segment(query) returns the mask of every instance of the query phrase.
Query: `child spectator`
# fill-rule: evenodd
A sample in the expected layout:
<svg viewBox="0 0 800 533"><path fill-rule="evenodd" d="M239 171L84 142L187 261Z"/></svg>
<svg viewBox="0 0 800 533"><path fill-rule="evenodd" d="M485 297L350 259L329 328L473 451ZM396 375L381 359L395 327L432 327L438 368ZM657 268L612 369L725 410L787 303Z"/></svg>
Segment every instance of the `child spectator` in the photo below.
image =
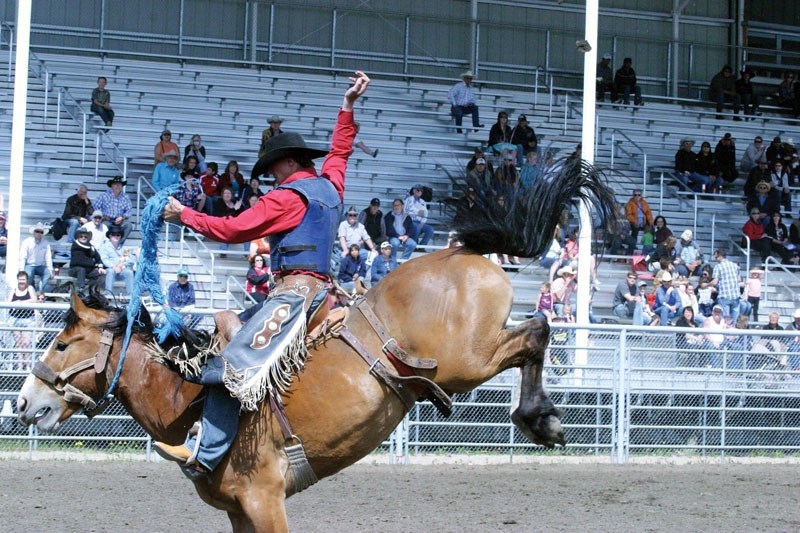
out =
<svg viewBox="0 0 800 533"><path fill-rule="evenodd" d="M642 246L642 254L646 256L651 253L655 250L655 238L652 225L648 224L643 228L641 240Z"/></svg>
<svg viewBox="0 0 800 533"><path fill-rule="evenodd" d="M540 292L538 296L534 311L534 316L543 316L550 322L554 316L553 309L553 301L551 291L551 284L548 282L543 282L540 287Z"/></svg>
<svg viewBox="0 0 800 533"><path fill-rule="evenodd" d="M90 241L92 234L88 229L81 227L76 232L75 236L76 238L71 247L70 270L70 275L76 277L76 289L80 292L84 292L86 287L86 279L90 279L93 285L101 286L104 282L105 272L104 264L98 251L92 245Z"/></svg>
<svg viewBox="0 0 800 533"><path fill-rule="evenodd" d="M214 162L209 162L206 171L200 176L200 184L206 197L205 212L211 216L216 216L215 209L216 204L219 200L220 188L220 179L218 175L218 165Z"/></svg>
<svg viewBox="0 0 800 533"><path fill-rule="evenodd" d="M339 270L338 277L339 285L352 293L356 287L356 282L364 279L366 272L366 268L365 261L359 257L360 245L356 244L350 244L347 255L342 259Z"/></svg>
<svg viewBox="0 0 800 533"><path fill-rule="evenodd" d="M392 244L385 240L380 246L380 255L375 259L373 261L371 268L371 282L373 285L382 279L392 271L397 268L397 262L392 250Z"/></svg>
<svg viewBox="0 0 800 533"><path fill-rule="evenodd" d="M762 288L762 283L761 276L763 275L764 271L758 268L752 268L750 271L750 276L746 283L746 293L747 301L751 304L753 321L758 323L758 312L760 299Z"/></svg>

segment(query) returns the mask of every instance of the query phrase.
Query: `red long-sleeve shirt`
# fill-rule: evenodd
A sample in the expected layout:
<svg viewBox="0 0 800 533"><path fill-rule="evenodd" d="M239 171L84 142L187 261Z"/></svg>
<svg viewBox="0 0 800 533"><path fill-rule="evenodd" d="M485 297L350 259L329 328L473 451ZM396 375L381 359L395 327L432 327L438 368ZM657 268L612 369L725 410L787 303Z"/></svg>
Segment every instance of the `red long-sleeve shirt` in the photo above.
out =
<svg viewBox="0 0 800 533"><path fill-rule="evenodd" d="M186 207L181 213L181 223L216 241L230 243L241 243L293 229L299 225L306 213L307 205L304 199L293 190L274 189L259 199L255 205L235 217L212 217ZM327 178L333 184L343 201L344 186L347 161L352 152L352 146L355 135L355 130L352 111L339 110L331 144L331 149L323 163L320 176ZM303 179L317 177L315 169L311 167L296 172L282 182L286 184Z"/></svg>

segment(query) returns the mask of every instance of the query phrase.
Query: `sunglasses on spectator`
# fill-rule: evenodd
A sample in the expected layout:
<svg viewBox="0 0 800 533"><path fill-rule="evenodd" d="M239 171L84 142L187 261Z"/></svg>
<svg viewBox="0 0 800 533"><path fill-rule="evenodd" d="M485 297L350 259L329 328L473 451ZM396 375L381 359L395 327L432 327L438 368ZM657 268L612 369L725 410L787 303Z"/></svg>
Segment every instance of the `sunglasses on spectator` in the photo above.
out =
<svg viewBox="0 0 800 533"><path fill-rule="evenodd" d="M100 216L94 216L93 219L101 219L104 217Z"/></svg>
<svg viewBox="0 0 800 533"><path fill-rule="evenodd" d="M639 193L634 193L633 196L636 197L640 197L643 196Z"/></svg>
<svg viewBox="0 0 800 533"><path fill-rule="evenodd" d="M123 235L120 233L109 233L110 238L111 237L116 236L120 237Z"/></svg>
<svg viewBox="0 0 800 533"><path fill-rule="evenodd" d="M38 234L42 234L44 233L43 230L35 230L34 233Z"/></svg>

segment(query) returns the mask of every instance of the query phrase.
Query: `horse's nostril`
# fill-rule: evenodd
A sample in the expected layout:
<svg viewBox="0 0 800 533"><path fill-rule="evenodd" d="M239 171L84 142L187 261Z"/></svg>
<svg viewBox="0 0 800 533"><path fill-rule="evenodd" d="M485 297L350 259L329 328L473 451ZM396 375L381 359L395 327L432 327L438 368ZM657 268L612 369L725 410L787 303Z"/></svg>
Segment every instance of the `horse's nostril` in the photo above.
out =
<svg viewBox="0 0 800 533"><path fill-rule="evenodd" d="M19 397L17 401L17 411L20 412L25 411L26 401L23 397Z"/></svg>

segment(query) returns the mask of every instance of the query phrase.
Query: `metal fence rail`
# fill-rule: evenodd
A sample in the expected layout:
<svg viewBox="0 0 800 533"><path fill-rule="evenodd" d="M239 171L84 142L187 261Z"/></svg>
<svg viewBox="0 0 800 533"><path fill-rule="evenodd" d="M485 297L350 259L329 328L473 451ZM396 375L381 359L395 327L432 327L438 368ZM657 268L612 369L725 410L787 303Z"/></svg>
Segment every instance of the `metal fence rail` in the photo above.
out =
<svg viewBox="0 0 800 533"><path fill-rule="evenodd" d="M640 328L597 325L589 329L587 346L575 346L577 326L554 324L547 356L545 380L547 389L560 411L568 445L564 450L547 451L529 442L510 422L509 414L517 386L517 369L507 371L470 393L455 396L453 415L444 419L429 402L417 404L379 450L388 452L394 461L404 462L420 455L459 455L492 454L512 460L514 456L553 454L607 457L622 464L633 456L683 454L702 458L734 456L800 456L800 338L797 331L725 330L690 330L707 336L692 345L685 337L686 328ZM27 374L28 356L39 357L63 324L58 304L37 305L39 319L29 331L32 346L24 349L14 345L20 332L3 325L0 332L0 450L34 453L56 450L124 451L150 454L150 439L115 401L106 413L91 420L77 415L66 421L57 435L39 435L35 429L22 427L15 421L14 400ZM7 304L0 304L0 324L6 324ZM210 317L205 316L200 327L212 327Z"/></svg>

